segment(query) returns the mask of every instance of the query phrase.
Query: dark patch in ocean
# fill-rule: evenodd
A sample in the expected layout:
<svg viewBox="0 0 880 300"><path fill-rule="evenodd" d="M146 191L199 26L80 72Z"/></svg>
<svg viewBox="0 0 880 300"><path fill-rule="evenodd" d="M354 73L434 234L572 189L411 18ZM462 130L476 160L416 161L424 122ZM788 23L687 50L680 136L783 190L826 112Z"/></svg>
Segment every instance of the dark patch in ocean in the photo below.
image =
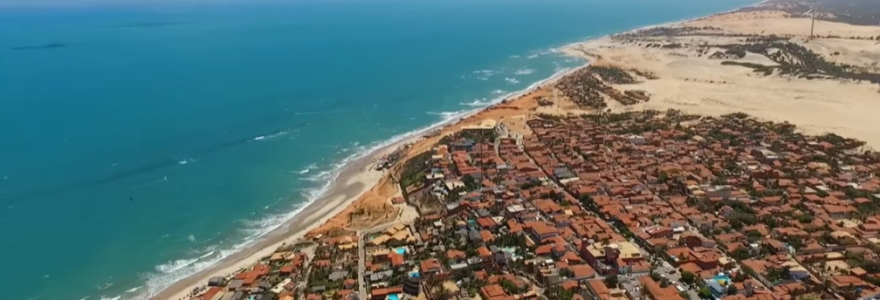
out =
<svg viewBox="0 0 880 300"><path fill-rule="evenodd" d="M168 158L139 164L130 168L90 178L86 178L50 187L43 187L36 189L26 189L22 191L6 190L8 194L0 196L0 200L4 203L11 203L22 200L63 194L90 187L100 186L139 175L181 165L178 159ZM261 134L250 135L221 142L195 151L187 152L189 156L197 159L213 153L251 142L256 142L258 137L269 137L319 124L326 120L322 118L309 118L305 120L269 131L265 131ZM267 118L250 121L243 124L252 124L279 118L297 118L295 113L284 112ZM180 135L164 141L177 139L187 139L194 135L202 135L206 133ZM37 180L40 178L30 178L16 177L15 181L30 181ZM51 172L58 169L70 168L73 166L65 166L41 171L43 172ZM15 183L9 180L2 185L10 186Z"/></svg>
<svg viewBox="0 0 880 300"><path fill-rule="evenodd" d="M22 46L9 48L12 50L36 50L51 49L55 49L67 47L67 45L62 43L51 43L42 45Z"/></svg>
<svg viewBox="0 0 880 300"><path fill-rule="evenodd" d="M192 24L187 22L141 22L139 23L132 23L115 25L105 26L102 28L140 28L161 27L176 26Z"/></svg>
<svg viewBox="0 0 880 300"><path fill-rule="evenodd" d="M94 183L98 185L120 180L141 174L175 166L180 164L178 160L170 159L166 159L142 165L138 167L114 173L102 178ZM229 141L214 145L197 152L193 153L193 156L200 157L219 151L249 142L256 141L253 136ZM272 132L264 136L272 136L286 131L304 127L312 122L305 122L296 126Z"/></svg>

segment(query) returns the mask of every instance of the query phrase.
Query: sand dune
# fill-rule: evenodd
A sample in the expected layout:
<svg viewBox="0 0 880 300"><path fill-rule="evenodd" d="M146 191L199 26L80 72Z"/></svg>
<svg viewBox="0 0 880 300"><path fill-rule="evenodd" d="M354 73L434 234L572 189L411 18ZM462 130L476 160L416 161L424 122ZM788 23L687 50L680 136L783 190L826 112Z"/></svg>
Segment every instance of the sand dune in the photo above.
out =
<svg viewBox="0 0 880 300"><path fill-rule="evenodd" d="M678 109L688 112L709 115L717 115L741 111L762 119L795 123L806 132L815 133L830 132L863 140L873 147L880 147L880 126L872 125L880 115L880 85L849 80L823 79L807 79L784 75L764 76L747 67L721 64L724 59L712 59L708 57L712 52L701 55L695 46L676 49L646 48L644 44L651 42L679 43L692 46L701 44L742 43L743 37L696 36L677 37L651 37L625 41L608 37L567 46L566 54L584 56L601 64L615 65L625 69L636 68L654 73L660 78L633 85L614 85L619 90L644 90L651 94L651 101L627 107L609 104L613 110ZM697 27L710 26L722 28L724 33L759 34L769 35L771 28L773 34L809 35L809 19L794 19L781 12L751 12L720 15L674 25L678 27L693 26ZM875 45L878 41L816 38L796 38L791 40L804 46L829 60L868 68L875 66L880 53L880 45ZM880 26L860 26L823 21L817 27L824 33L844 35L880 35ZM744 57L735 61L766 65L776 64L764 55L749 53Z"/></svg>

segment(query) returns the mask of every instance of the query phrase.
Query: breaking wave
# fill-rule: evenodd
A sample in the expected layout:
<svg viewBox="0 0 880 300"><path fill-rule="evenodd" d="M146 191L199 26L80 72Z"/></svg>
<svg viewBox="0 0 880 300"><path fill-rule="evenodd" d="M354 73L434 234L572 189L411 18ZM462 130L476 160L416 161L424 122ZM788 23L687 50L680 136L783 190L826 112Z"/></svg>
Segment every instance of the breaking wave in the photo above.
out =
<svg viewBox="0 0 880 300"><path fill-rule="evenodd" d="M493 104L494 103L486 98L480 98L482 99L477 99L471 102L464 103L464 102L460 104L468 106L472 106L479 107L485 106Z"/></svg>
<svg viewBox="0 0 880 300"><path fill-rule="evenodd" d="M514 72L515 75L528 75L534 73L535 70L534 69L522 68L524 69L520 69Z"/></svg>
<svg viewBox="0 0 880 300"><path fill-rule="evenodd" d="M510 84L517 84L521 82L518 79L509 77L506 77L505 80L507 82Z"/></svg>
<svg viewBox="0 0 880 300"><path fill-rule="evenodd" d="M155 267L156 270L162 273L170 273L174 272L191 265L198 261L198 257L193 259L183 259L177 260L163 264L161 264Z"/></svg>
<svg viewBox="0 0 880 300"><path fill-rule="evenodd" d="M460 110L458 111L434 112L432 110L431 112L427 112L427 114L432 115L440 116L444 120L452 118L457 115L461 114L465 110Z"/></svg>
<svg viewBox="0 0 880 300"><path fill-rule="evenodd" d="M297 171L297 173L301 175L304 174L309 173L309 172L318 168L317 164L311 164L301 170Z"/></svg>
<svg viewBox="0 0 880 300"><path fill-rule="evenodd" d="M537 58L538 56L542 56L550 54L558 53L560 50L557 48L550 48L552 49L543 50L538 52L534 52L526 57L529 59Z"/></svg>

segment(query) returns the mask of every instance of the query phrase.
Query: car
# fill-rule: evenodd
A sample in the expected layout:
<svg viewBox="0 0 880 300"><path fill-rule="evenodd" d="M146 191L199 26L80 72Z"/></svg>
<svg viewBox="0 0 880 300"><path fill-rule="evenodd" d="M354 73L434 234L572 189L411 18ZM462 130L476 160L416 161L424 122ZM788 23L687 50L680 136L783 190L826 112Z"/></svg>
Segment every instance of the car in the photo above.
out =
<svg viewBox="0 0 880 300"><path fill-rule="evenodd" d="M670 269L668 272L668 274L675 274L676 272L676 270L674 269Z"/></svg>

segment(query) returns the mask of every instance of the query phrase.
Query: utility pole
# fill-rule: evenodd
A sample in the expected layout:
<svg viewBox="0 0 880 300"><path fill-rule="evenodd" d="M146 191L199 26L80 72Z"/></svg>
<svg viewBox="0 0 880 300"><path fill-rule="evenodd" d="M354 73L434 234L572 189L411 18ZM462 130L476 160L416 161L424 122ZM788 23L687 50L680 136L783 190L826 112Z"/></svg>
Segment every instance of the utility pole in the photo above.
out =
<svg viewBox="0 0 880 300"><path fill-rule="evenodd" d="M811 29L810 38L811 40L814 36L815 19L811 14Z"/></svg>
<svg viewBox="0 0 880 300"><path fill-rule="evenodd" d="M809 39L812 39L814 37L815 19L815 12L814 5L810 5L809 10L800 16L804 16L809 15L809 16L811 20L811 28L810 32Z"/></svg>

